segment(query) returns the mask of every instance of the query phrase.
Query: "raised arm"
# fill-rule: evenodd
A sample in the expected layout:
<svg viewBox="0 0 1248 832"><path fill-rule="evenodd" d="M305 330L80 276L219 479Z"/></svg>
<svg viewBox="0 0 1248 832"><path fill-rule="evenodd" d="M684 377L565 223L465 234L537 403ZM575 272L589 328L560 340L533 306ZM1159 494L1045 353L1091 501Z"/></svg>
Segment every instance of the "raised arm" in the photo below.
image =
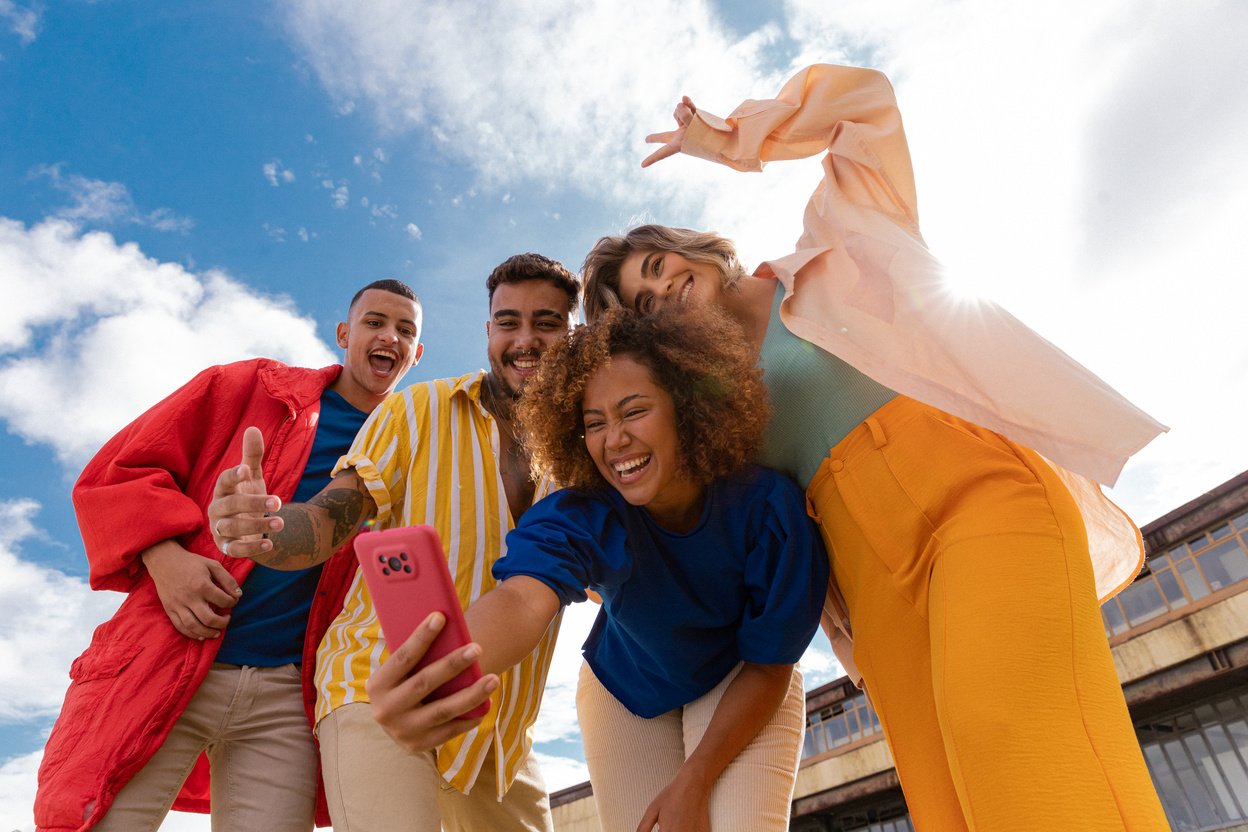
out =
<svg viewBox="0 0 1248 832"><path fill-rule="evenodd" d="M207 514L214 540L223 552L233 557L248 558L275 569L292 570L307 568L326 561L366 523L376 515L376 505L366 486L353 469L343 471L306 503L282 506L279 498L267 493L260 465L263 455L263 438L258 428L250 427L244 434L242 463L219 476Z"/></svg>

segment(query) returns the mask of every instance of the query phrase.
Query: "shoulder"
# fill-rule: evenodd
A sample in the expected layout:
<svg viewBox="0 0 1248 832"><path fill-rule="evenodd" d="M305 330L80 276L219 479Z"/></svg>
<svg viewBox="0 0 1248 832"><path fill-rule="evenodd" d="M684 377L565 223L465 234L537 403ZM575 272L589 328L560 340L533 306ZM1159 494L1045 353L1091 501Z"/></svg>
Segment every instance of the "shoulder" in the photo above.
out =
<svg viewBox="0 0 1248 832"><path fill-rule="evenodd" d="M578 527L590 530L600 527L615 512L609 491L597 489L565 488L550 494L537 502L522 514L519 525L554 524L569 527Z"/></svg>
<svg viewBox="0 0 1248 832"><path fill-rule="evenodd" d="M786 476L772 469L755 465L749 465L732 474L719 478L716 482L716 486L725 499L748 501L766 501L770 499L793 500L804 500L804 493L798 485Z"/></svg>

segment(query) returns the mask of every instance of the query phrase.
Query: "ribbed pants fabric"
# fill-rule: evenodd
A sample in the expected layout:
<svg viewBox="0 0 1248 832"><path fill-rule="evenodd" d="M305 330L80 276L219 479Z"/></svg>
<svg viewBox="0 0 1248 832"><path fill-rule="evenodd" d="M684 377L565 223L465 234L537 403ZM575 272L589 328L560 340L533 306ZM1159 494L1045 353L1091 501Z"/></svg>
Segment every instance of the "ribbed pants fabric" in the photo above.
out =
<svg viewBox="0 0 1248 832"><path fill-rule="evenodd" d="M855 658L890 745L914 824L922 832L1053 830L1157 832L1169 829L1140 751L1116 675L1098 607L1082 518L1068 492L1042 457L994 433L902 396L881 408L830 451L807 491L832 559L834 576L849 608Z"/></svg>
<svg viewBox="0 0 1248 832"><path fill-rule="evenodd" d="M577 710L588 767L602 832L636 832L646 809L658 794L671 783L687 756L697 747L725 690L740 668L734 669L714 689L691 703L650 720L634 715L603 687L587 664L582 664L577 694ZM730 764L715 783L710 802L710 820L712 832L781 832L788 829L789 813L805 727L805 705L801 673L794 669L786 697L768 724Z"/></svg>

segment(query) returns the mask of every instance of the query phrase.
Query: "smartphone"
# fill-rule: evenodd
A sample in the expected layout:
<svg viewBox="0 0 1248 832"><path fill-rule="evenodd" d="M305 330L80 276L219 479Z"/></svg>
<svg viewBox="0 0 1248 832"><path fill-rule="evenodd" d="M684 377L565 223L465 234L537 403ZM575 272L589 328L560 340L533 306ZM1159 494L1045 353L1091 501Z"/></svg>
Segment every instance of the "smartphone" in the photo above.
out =
<svg viewBox="0 0 1248 832"><path fill-rule="evenodd" d="M466 645L471 639L436 529L427 525L418 525L365 533L356 536L355 551L387 644L397 649L432 612L441 612L445 618L445 625L417 666L418 670ZM426 700L439 699L470 686L482 676L478 662L473 662L471 666L430 694ZM460 718L480 718L488 712L491 703L487 700L464 714Z"/></svg>

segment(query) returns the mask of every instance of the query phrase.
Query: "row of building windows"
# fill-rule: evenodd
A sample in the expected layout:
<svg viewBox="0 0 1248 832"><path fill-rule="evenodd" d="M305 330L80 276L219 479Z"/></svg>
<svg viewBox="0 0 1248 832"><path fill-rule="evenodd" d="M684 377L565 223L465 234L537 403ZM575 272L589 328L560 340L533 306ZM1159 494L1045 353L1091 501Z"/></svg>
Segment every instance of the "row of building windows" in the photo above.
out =
<svg viewBox="0 0 1248 832"><path fill-rule="evenodd" d="M1219 697L1162 717L1137 723L1136 728L1143 752L1172 829L1178 832L1201 832L1220 829L1248 820L1248 695L1225 694Z"/></svg>
<svg viewBox="0 0 1248 832"><path fill-rule="evenodd" d="M1111 637L1201 599L1228 586L1248 579L1248 511L1163 552L1153 554L1148 561L1148 571L1117 596L1104 604L1102 610L1106 634Z"/></svg>
<svg viewBox="0 0 1248 832"><path fill-rule="evenodd" d="M803 759L819 755L881 732L880 722L866 695L860 691L856 691L845 699L808 715L806 732L802 755Z"/></svg>

